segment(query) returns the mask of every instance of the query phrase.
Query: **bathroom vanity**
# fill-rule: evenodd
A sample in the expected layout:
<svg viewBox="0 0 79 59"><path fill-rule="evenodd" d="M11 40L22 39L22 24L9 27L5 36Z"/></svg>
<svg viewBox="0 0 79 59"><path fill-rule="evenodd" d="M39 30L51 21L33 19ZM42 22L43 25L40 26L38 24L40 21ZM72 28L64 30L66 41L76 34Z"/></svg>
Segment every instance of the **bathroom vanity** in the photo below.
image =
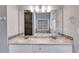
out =
<svg viewBox="0 0 79 59"><path fill-rule="evenodd" d="M37 52L42 53L70 53L74 52L73 45L73 38L69 36L62 34L60 33L63 33L63 9L61 8L59 8L55 9L55 8L49 12L35 12L37 11L32 12L32 15L31 13L28 15L32 17L29 17L28 18L27 13L24 15L27 16L26 18L25 16L25 31L26 35L22 36L19 36L14 38L10 40L9 41L9 52L18 53L39 53ZM28 35L29 33L33 35L29 36ZM29 25L31 26L26 26ZM30 19L32 20L29 20ZM41 34L42 33L44 34Z"/></svg>
<svg viewBox="0 0 79 59"><path fill-rule="evenodd" d="M45 38L47 37L43 38L45 37L41 38L35 37L30 37L26 39L21 39L21 36L20 39L22 40L19 40L18 36L13 43L13 41L9 43L10 50L8 51L15 53L39 53L37 52L42 53L70 53L74 52L73 49L73 40L71 39L65 38L67 37L60 37L62 36L58 37L55 39L54 39L50 37L51 38ZM20 41L17 41L18 40ZM24 41L23 42L23 40L24 40ZM16 42L15 43L15 41L16 41Z"/></svg>

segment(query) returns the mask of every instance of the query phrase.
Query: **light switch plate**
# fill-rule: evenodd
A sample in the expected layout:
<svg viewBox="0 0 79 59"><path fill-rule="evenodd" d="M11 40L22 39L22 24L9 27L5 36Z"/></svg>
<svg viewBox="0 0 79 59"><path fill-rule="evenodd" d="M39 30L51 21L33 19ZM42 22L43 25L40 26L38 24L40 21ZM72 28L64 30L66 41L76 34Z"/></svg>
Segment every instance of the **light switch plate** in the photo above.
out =
<svg viewBox="0 0 79 59"><path fill-rule="evenodd" d="M72 16L68 19L70 19L71 24L75 24L75 20L74 16Z"/></svg>
<svg viewBox="0 0 79 59"><path fill-rule="evenodd" d="M79 33L79 28L77 28L77 33Z"/></svg>

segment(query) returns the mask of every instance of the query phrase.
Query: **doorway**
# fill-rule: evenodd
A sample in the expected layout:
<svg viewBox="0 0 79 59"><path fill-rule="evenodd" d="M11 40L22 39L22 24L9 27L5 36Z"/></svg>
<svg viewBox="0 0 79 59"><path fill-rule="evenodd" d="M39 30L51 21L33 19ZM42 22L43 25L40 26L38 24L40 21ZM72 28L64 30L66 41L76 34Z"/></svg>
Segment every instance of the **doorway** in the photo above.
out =
<svg viewBox="0 0 79 59"><path fill-rule="evenodd" d="M29 10L24 10L24 35L32 35L32 12Z"/></svg>

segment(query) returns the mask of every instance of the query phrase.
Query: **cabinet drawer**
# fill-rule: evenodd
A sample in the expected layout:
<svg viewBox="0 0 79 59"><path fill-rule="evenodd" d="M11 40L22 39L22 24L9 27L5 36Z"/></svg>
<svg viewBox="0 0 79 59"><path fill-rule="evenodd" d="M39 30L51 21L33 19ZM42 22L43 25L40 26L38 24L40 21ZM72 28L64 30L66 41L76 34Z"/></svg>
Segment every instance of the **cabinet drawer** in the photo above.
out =
<svg viewBox="0 0 79 59"><path fill-rule="evenodd" d="M34 45L31 44L29 45L9 45L9 51L13 53L31 53L29 52L34 53L72 53L72 45L71 44L67 45L69 44L65 45L60 45L62 44L56 45L52 45L54 44L49 45L45 45L33 44Z"/></svg>
<svg viewBox="0 0 79 59"><path fill-rule="evenodd" d="M32 45L9 45L9 52L12 53L27 53L30 52L28 53L32 52Z"/></svg>
<svg viewBox="0 0 79 59"><path fill-rule="evenodd" d="M43 52L46 53L44 52L50 53L48 52L55 53L68 53L66 52L71 53L72 53L72 45L33 45L33 52Z"/></svg>

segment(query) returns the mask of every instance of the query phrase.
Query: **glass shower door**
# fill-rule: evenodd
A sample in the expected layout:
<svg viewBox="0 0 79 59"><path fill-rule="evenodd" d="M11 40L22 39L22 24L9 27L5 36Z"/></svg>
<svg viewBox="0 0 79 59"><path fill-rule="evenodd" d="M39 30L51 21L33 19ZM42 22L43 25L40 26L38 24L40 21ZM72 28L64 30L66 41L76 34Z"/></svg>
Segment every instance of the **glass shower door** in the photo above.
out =
<svg viewBox="0 0 79 59"><path fill-rule="evenodd" d="M49 33L49 20L47 19L39 19L37 22L37 31L40 33Z"/></svg>
<svg viewBox="0 0 79 59"><path fill-rule="evenodd" d="M36 13L36 24L37 30L36 28L37 33L50 33L50 27L49 29L50 25L50 22L49 24L50 18L50 13L46 12L38 12L40 13Z"/></svg>

